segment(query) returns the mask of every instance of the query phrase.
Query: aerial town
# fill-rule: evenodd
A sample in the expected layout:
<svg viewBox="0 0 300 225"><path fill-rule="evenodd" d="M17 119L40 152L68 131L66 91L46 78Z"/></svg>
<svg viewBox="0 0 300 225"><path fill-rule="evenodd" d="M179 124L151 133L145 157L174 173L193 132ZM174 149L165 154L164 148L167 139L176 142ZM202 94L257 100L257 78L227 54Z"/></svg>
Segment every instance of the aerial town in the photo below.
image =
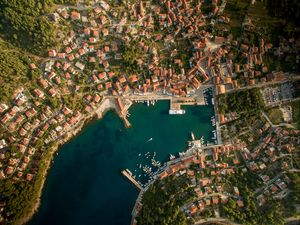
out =
<svg viewBox="0 0 300 225"><path fill-rule="evenodd" d="M151 181L145 185L140 185L127 172L127 176L142 189L132 212L132 224L148 224L140 222L139 216L143 209L143 197L154 183L164 186L168 184L168 179L182 179L188 182L189 195L177 194L183 198L179 211L183 213L190 224L209 218L216 218L235 221L245 224L254 224L250 217L250 223L244 223L242 214L254 204L258 207L264 207L273 201L279 201L286 210L285 217L292 217L294 212L299 215L299 208L296 203L292 205L296 184L292 172L299 172L300 129L299 122L299 96L300 88L299 59L300 39L280 37L278 46L274 46L271 41L260 35L250 38L244 35L250 32L255 35L253 21L246 17L242 25L243 29L242 38L238 38L226 27L230 26L231 18L225 13L227 0L216 0L208 1L200 0L128 1L120 6L114 1L95 0L76 6L58 6L49 17L52 22L61 28L57 34L60 40L60 47L48 49L48 56L39 63L31 62L28 66L36 82L31 87L21 86L16 89L11 102L0 102L1 135L0 140L0 180L11 180L15 182L22 180L29 182L46 175L46 170L40 175L42 161L44 167L49 168L51 155L56 151L58 146L66 142L80 131L86 123L96 117L101 118L108 109L115 109L124 122L126 127L131 127L127 109L135 102L142 101L149 102L162 99L170 99L170 114L184 114L181 105L205 105L203 95L209 88L212 92L215 113L216 143L206 144L192 137L186 153L169 161L154 174ZM298 64L290 73L270 62L273 56L288 60L293 56ZM11 213L7 210L7 202L0 202L0 222L7 222ZM229 205L241 209L242 213L238 215L228 209ZM252 191L253 203L246 196ZM244 178L243 182L238 182L239 176ZM239 100L237 96L244 98Z"/></svg>

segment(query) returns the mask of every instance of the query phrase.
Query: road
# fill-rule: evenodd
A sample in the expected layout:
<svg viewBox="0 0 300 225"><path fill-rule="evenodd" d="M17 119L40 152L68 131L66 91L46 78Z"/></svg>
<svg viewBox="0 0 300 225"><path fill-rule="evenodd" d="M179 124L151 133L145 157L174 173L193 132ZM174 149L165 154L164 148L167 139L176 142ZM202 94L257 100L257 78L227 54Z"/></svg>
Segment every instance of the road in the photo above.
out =
<svg viewBox="0 0 300 225"><path fill-rule="evenodd" d="M291 224L295 224L295 225L300 223L300 215L292 217L290 217L285 219L285 222L291 225Z"/></svg>
<svg viewBox="0 0 300 225"><path fill-rule="evenodd" d="M228 225L226 224L231 225L241 225L241 224L228 220L230 219L222 218L207 218L205 219L201 219L196 222L195 225L205 224L209 224L214 223Z"/></svg>
<svg viewBox="0 0 300 225"><path fill-rule="evenodd" d="M287 79L286 79L282 81L274 81L262 83L257 84L250 86L242 87L237 89L233 89L228 91L226 91L226 93L230 93L239 91L244 90L255 88L259 88L261 87L273 85L280 84L292 81L299 80L300 80L300 75L294 75L296 76L292 76Z"/></svg>
<svg viewBox="0 0 300 225"><path fill-rule="evenodd" d="M262 114L271 126L271 127L275 128L276 127L286 127L294 129L295 127L293 125L286 123L282 123L275 125L273 124L267 115L263 110L262 113Z"/></svg>
<svg viewBox="0 0 300 225"><path fill-rule="evenodd" d="M218 145L222 145L221 132L219 117L218 108L218 103L216 99L215 89L214 91L213 89L214 108L214 110L216 125L216 131L217 141Z"/></svg>

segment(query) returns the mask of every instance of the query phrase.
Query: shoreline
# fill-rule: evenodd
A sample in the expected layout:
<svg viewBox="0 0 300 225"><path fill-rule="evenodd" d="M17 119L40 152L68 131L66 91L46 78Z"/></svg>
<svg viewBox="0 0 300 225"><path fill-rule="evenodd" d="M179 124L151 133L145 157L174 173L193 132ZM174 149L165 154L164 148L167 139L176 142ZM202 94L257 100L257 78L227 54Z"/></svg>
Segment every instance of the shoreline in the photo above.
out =
<svg viewBox="0 0 300 225"><path fill-rule="evenodd" d="M123 122L125 127L127 128L131 127L126 125L126 121L123 120L128 118L120 113L115 101L115 98L112 96L107 97L106 95L103 100L98 107L94 110L88 115L87 115L82 118L82 122L75 130L71 130L66 133L67 137L66 137L59 141L56 145L52 147L52 151L48 153L49 155L49 159L43 162L45 165L45 169L41 173L42 179L40 184L38 184L37 198L32 201L34 201L33 205L26 216L15 221L14 224L21 225L28 224L32 220L34 216L38 211L41 205L42 197L48 172L51 167L51 164L53 160L54 154L59 151L60 147L68 142L73 138L77 136L86 126L89 122L96 121L102 119L107 112L111 110L115 111L115 112ZM154 100L152 99L161 100L168 100L172 101L175 97L160 95L147 95L142 97L143 100L147 99ZM128 102L125 107L126 113L136 100L140 100L140 96L128 96L122 99Z"/></svg>
<svg viewBox="0 0 300 225"><path fill-rule="evenodd" d="M43 192L47 178L48 176L47 177L48 172L51 167L55 153L59 151L60 147L61 147L68 142L73 138L79 134L86 126L89 123L95 120L96 121L102 119L107 112L111 110L115 110L118 115L116 107L109 98L105 98L107 99L104 99L102 104L93 112L89 115L88 115L82 118L83 122L75 129L77 130L69 131L66 133L67 137L64 138L58 142L55 146L51 147L51 149L49 153L48 151L49 157L50 158L42 162L45 164L45 169L44 169L40 172L41 174L42 179L40 184L37 184L39 189L37 191L37 198L33 200L33 204L27 215L15 221L14 224L21 225L27 224L32 220L34 216L38 211L41 205ZM122 119L121 116L120 119ZM105 103L103 102L106 101Z"/></svg>

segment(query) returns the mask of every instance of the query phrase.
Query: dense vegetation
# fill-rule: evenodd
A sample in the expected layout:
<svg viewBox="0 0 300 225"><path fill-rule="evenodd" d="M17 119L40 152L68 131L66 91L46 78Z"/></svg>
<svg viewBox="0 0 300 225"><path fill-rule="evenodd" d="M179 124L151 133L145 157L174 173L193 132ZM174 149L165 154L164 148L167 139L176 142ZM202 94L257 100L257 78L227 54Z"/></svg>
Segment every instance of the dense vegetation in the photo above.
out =
<svg viewBox="0 0 300 225"><path fill-rule="evenodd" d="M6 201L7 207L7 213L11 216L15 218L19 218L25 215L24 208L27 208L27 205L32 205L31 200L32 202L32 195L34 194L33 187L32 185L25 181L24 181L20 183L12 183L11 181L7 180L0 182L1 197L1 201Z"/></svg>
<svg viewBox="0 0 300 225"><path fill-rule="evenodd" d="M1 82L0 89L0 103L7 102L10 100L12 95L16 89L20 87L20 84L25 84L31 79L37 75L38 70L34 71L30 71L29 66L30 62L34 61L28 57L19 49L15 48L6 42L5 42L0 39L0 84Z"/></svg>
<svg viewBox="0 0 300 225"><path fill-rule="evenodd" d="M267 3L268 9L271 15L278 17L282 17L285 18L299 26L300 24L300 2L297 0L267 0Z"/></svg>
<svg viewBox="0 0 300 225"><path fill-rule="evenodd" d="M53 151L57 147L51 144L46 152L45 150L43 155L44 159L38 166L39 168L39 172L34 178L31 182L24 181L18 182L11 182L11 180L0 181L0 202L6 204L5 212L9 218L14 218L10 224L19 224L18 220L25 217L29 215L33 207L38 199L39 195L39 189L41 188L42 182L44 179L45 174L48 168L47 163L52 159L53 155Z"/></svg>
<svg viewBox="0 0 300 225"><path fill-rule="evenodd" d="M130 44L126 44L123 56L125 70L129 72L132 71L134 71L138 69L138 60L141 59L142 55L142 50L138 45L136 42L131 42Z"/></svg>
<svg viewBox="0 0 300 225"><path fill-rule="evenodd" d="M235 112L239 114L244 114L248 115L249 113L256 112L263 108L264 106L263 100L260 92L259 89L255 88L254 89L244 90L230 93L221 95L220 94L217 98L219 110L219 112L225 114L223 113Z"/></svg>
<svg viewBox="0 0 300 225"><path fill-rule="evenodd" d="M296 101L295 101L291 103L292 109L293 119L294 123L296 123L298 128L300 128L300 100Z"/></svg>
<svg viewBox="0 0 300 225"><path fill-rule="evenodd" d="M293 203L296 204L300 204L300 174L296 172L297 173L292 173L291 171L288 175L291 179L292 180L291 189L293 193L291 194ZM298 161L299 163L299 158L297 159Z"/></svg>
<svg viewBox="0 0 300 225"><path fill-rule="evenodd" d="M257 206L254 196L252 192L249 188L254 188L253 182L257 182L257 178L253 177L250 173L245 174L238 172L237 174L231 175L228 179L229 183L233 186L237 186L239 188L243 201L245 205L245 208L239 208L235 199L230 199L226 205L221 205L221 212L222 216L226 217L231 220L239 222L240 224L247 225L283 225L284 223L281 206L280 206L279 202L272 200L266 206L262 207Z"/></svg>
<svg viewBox="0 0 300 225"><path fill-rule="evenodd" d="M0 2L0 28L1 36L13 44L35 54L41 54L45 53L47 49L56 45L57 43L55 28L53 24L49 20L47 16L51 11L51 7L55 4L74 4L78 1L74 0L4 0Z"/></svg>
<svg viewBox="0 0 300 225"><path fill-rule="evenodd" d="M143 207L137 220L139 225L158 225L156 224L165 225L183 225L187 224L186 218L183 212L178 209L186 202L193 197L193 195L189 187L188 179L183 176L179 177L172 176L164 180L164 184L161 182L157 182L149 188L143 197L142 201Z"/></svg>
<svg viewBox="0 0 300 225"><path fill-rule="evenodd" d="M53 24L51 24L46 16L49 12L52 1L50 0L4 0L0 2L0 31L5 39L16 45L25 49L26 50L36 54L43 52L56 44L55 30Z"/></svg>

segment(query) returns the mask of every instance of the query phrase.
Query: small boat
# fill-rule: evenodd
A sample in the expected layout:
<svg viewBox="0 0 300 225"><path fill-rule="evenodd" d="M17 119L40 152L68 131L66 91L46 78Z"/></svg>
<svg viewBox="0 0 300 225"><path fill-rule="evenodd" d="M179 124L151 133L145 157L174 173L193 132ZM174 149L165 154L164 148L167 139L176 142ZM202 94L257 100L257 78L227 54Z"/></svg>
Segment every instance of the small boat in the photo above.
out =
<svg viewBox="0 0 300 225"><path fill-rule="evenodd" d="M153 138L151 138L146 141L147 142L149 142L153 140Z"/></svg>
<svg viewBox="0 0 300 225"><path fill-rule="evenodd" d="M170 155L170 160L176 159L175 158L175 156L171 154Z"/></svg>
<svg viewBox="0 0 300 225"><path fill-rule="evenodd" d="M141 154L140 152L138 156L141 156Z"/></svg>
<svg viewBox="0 0 300 225"><path fill-rule="evenodd" d="M195 138L195 137L193 132L191 132L191 137L194 142Z"/></svg>

